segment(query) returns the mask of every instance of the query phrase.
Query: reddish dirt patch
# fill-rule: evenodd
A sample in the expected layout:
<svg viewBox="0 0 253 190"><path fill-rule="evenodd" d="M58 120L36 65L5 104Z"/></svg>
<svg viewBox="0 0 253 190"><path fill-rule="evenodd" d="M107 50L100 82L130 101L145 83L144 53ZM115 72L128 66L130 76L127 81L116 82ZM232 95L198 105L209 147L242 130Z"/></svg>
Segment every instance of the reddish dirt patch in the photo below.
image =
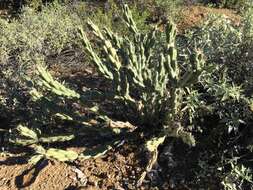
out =
<svg viewBox="0 0 253 190"><path fill-rule="evenodd" d="M62 163L58 163L54 165L50 163L44 168L41 170L36 179L34 179L34 174L33 170L28 173L26 173L32 166L28 164L24 164L6 165L5 164L8 159L7 157L0 158L0 163L4 165L2 165L0 171L0 184L1 190L14 190L22 188L23 189L50 189L54 190L55 189L66 189L69 185L73 183L73 181L70 177L75 175L71 172L70 167L66 164ZM30 184L31 180L36 180L30 186L27 184Z"/></svg>
<svg viewBox="0 0 253 190"><path fill-rule="evenodd" d="M207 18L208 15L213 14L220 15L224 15L232 21L235 25L239 25L241 18L235 11L228 9L224 9L212 8L201 6L190 6L182 9L181 14L181 20L178 24L178 27L179 31L183 31L186 29L188 29L197 25L206 18Z"/></svg>
<svg viewBox="0 0 253 190"><path fill-rule="evenodd" d="M102 158L79 161L73 165L64 163L50 161L42 167L36 175L35 174L34 170L27 172L32 166L30 164L22 163L13 163L9 161L10 157L0 157L0 190L15 190L21 188L27 190L43 190L48 189L53 190L76 189L117 189L121 190L126 189L137 189L135 185L142 170L136 158L136 154L137 149L124 146L121 149L114 152L111 152L106 156ZM18 159L15 159L14 162L18 162Z"/></svg>

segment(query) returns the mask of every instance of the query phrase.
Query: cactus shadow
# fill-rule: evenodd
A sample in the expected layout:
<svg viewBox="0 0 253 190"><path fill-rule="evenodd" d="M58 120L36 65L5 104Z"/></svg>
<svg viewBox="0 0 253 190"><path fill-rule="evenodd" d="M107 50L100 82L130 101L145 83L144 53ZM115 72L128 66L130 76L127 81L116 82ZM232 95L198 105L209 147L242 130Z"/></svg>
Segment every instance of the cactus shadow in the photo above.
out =
<svg viewBox="0 0 253 190"><path fill-rule="evenodd" d="M41 160L35 165L34 165L30 168L22 172L20 175L16 176L15 180L15 184L20 190L20 188L24 188L29 186L33 183L34 183L39 173L48 165L48 161L46 160Z"/></svg>
<svg viewBox="0 0 253 190"><path fill-rule="evenodd" d="M102 91L105 91L112 88L111 87L110 82L106 80L102 77L100 77L93 73L91 74L80 72L76 72L72 74L62 77L62 80L66 81L68 83L75 85L78 89L79 91L83 91L87 89L98 89Z"/></svg>
<svg viewBox="0 0 253 190"><path fill-rule="evenodd" d="M17 156L13 157L9 157L2 161L0 161L0 166L3 165L9 165L7 166L15 165L20 164L18 165L26 164L27 162L27 161L26 157L22 156Z"/></svg>
<svg viewBox="0 0 253 190"><path fill-rule="evenodd" d="M31 153L31 149L28 147L24 147L12 146L8 144L7 145L3 147L5 147L8 153L7 153L5 157L5 151L1 152L0 152L4 157L5 158L4 160L0 160L0 166L3 165L10 166L15 165L19 165L26 164L28 159L29 158L30 158ZM25 153L25 154L22 153L26 152ZM11 155L8 155L9 154Z"/></svg>

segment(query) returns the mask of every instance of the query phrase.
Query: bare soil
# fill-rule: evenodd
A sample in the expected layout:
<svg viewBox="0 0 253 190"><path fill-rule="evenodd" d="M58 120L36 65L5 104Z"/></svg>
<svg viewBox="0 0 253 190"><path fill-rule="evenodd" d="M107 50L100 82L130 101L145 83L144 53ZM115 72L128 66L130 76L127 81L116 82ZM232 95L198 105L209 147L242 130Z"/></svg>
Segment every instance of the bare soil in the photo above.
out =
<svg viewBox="0 0 253 190"><path fill-rule="evenodd" d="M137 148L124 146L119 150L110 151L109 154L102 158L79 161L71 164L69 163L64 163L49 161L45 161L34 167L31 165L26 163L24 157L14 157L4 156L0 157L0 190L14 190L18 189L33 190L42 190L46 189L50 190L81 189L136 189L136 181L142 170L139 161L136 157L137 153Z"/></svg>
<svg viewBox="0 0 253 190"><path fill-rule="evenodd" d="M201 6L188 6L190 7L186 7L181 10L181 16L180 23L179 21L177 28L178 26L179 31L183 31L190 28L198 25L202 21L210 15L210 14L223 15L232 21L235 25L239 25L240 23L241 18L235 11L228 9L222 9L212 8Z"/></svg>

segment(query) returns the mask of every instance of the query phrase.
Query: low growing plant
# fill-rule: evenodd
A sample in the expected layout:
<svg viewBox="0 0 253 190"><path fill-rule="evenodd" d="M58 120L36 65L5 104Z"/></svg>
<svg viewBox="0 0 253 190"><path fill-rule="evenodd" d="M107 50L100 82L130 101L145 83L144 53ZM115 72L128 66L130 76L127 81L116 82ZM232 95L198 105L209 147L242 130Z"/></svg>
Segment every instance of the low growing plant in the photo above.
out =
<svg viewBox="0 0 253 190"><path fill-rule="evenodd" d="M204 102L208 103L211 111L204 117L197 117L203 121L203 127L200 127L204 134L197 133L205 139L208 138L212 139L212 143L201 142L201 139L195 139L201 144L207 146L211 144L211 148L200 152L208 155L203 161L208 164L206 168L211 168L217 171L211 172L207 175L213 175L221 180L221 184L226 189L248 189L252 188L252 181L248 180L252 173L251 159L252 155L249 148L252 143L252 134L251 129L253 116L251 107L252 97L252 58L250 52L252 48L251 23L252 12L250 7L241 20L239 24L236 24L228 18L219 16L211 15L201 24L194 28L189 30L186 35L178 37L178 45L185 54L191 53L196 47L201 48L206 56L206 65L216 65L215 71L209 76L202 77L202 88L201 92L204 97ZM207 127L206 126L210 118L216 118L217 121L211 121L211 126ZM193 123L199 126L201 122L197 121L193 119ZM227 162L236 159L237 161L232 166L230 162ZM217 155L209 161L208 156ZM207 174L200 180L204 182ZM197 179L202 175L196 175Z"/></svg>

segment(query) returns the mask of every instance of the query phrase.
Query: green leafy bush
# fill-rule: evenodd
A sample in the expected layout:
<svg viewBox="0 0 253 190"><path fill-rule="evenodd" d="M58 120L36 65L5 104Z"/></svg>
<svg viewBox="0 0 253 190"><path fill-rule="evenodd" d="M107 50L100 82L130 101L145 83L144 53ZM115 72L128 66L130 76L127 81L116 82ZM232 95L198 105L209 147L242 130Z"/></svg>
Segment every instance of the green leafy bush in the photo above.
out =
<svg viewBox="0 0 253 190"><path fill-rule="evenodd" d="M184 3L184 1L182 0L157 0L153 3L156 4L158 10L156 11L160 12L158 11L162 12L160 14L168 17L173 20L178 21L180 15L178 14L180 9Z"/></svg>
<svg viewBox="0 0 253 190"><path fill-rule="evenodd" d="M249 4L250 1L246 0L223 0L220 2L220 6L228 8L234 8L232 9L242 10L246 8Z"/></svg>
<svg viewBox="0 0 253 190"><path fill-rule="evenodd" d="M185 37L179 38L178 42L179 46L190 51L197 47L202 49L207 58L207 63L212 64L222 65L228 68L227 69L228 75L234 83L243 85L247 91L252 88L252 83L250 82L252 79L252 64L250 63L252 59L249 52L252 47L252 37L250 37L250 31L252 27L250 20L250 15L248 12L248 16L242 20L241 26L235 25L230 19L223 16L211 15L201 24L197 27L186 32Z"/></svg>
<svg viewBox="0 0 253 190"><path fill-rule="evenodd" d="M253 77L252 62L253 60L249 53L252 48L252 36L250 35L252 26L251 17L252 13L249 8L240 25L236 25L227 18L218 16L211 16L201 24L193 29L189 30L185 35L178 38L178 46L182 48L182 53L187 57L188 52L183 50L187 49L190 52L196 48L201 48L206 56L206 65L216 65L216 69L211 75L203 77L201 82L206 99L211 110L206 117L209 118L217 118L218 122L214 125L212 129L203 128L204 138L209 138L213 140L211 147L219 147L219 150L212 148L204 152L210 156L213 152L217 155L214 159L216 160L215 164L208 164L208 159L204 161L200 160L207 164L207 168L216 168L216 172L212 174L221 180L225 189L246 189L252 187L252 168L248 163L250 162L247 157L253 156L249 149L250 140L245 140L252 138L251 128L253 116L250 108L252 100L252 81ZM200 124L195 118L192 122L196 125ZM208 119L203 121L208 124ZM242 154L248 155L243 158ZM208 132L210 130L213 132Z"/></svg>
<svg viewBox="0 0 253 190"><path fill-rule="evenodd" d="M26 88L22 81L24 73L32 75L33 71L33 67L36 60L40 60L44 62L48 62L48 57L57 56L64 50L78 47L78 41L76 40L78 33L76 26L81 24L81 19L70 9L66 6L54 3L49 6L45 7L39 12L38 12L32 8L25 7L19 17L8 20L6 19L0 19L0 57L1 93L6 103L6 108L13 111L17 108L20 109L25 109L27 96L25 96L25 90Z"/></svg>
<svg viewBox="0 0 253 190"><path fill-rule="evenodd" d="M80 20L76 16L75 14L70 14L67 9L67 7L61 6L57 4L52 5L52 6L45 8L42 12L38 13L33 9L26 7L18 20L11 20L9 23L7 20L1 19L1 58L1 62L4 62L13 52L18 53L17 57L24 63L28 62L36 55L40 56L44 56L55 53L59 52L68 45L73 44L76 35L75 28L76 25L80 24Z"/></svg>

